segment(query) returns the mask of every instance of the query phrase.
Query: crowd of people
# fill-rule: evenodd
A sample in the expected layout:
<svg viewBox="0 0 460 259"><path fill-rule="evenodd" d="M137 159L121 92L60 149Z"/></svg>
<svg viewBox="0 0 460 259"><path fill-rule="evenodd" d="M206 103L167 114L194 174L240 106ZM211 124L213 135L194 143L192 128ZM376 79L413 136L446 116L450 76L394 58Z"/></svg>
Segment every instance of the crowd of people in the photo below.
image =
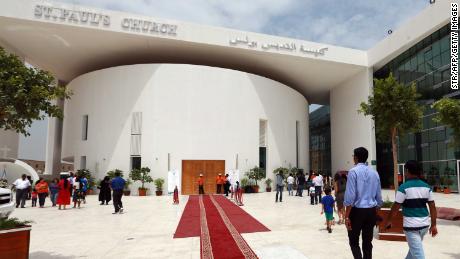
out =
<svg viewBox="0 0 460 259"><path fill-rule="evenodd" d="M37 207L37 199L39 208L45 208L46 199L48 196L53 207L58 207L59 209L66 209L66 206L71 205L71 199L75 208L80 208L82 202L86 203L85 197L88 189L88 180L83 176L74 175L72 172L68 175L61 175L61 179L55 178L49 184L45 179L40 178L34 183L30 177L24 174L13 183L12 189L16 189L16 208L24 208L27 200L31 200L31 207Z"/></svg>
<svg viewBox="0 0 460 259"><path fill-rule="evenodd" d="M407 161L404 167L407 180L399 186L391 212L386 219L380 218L378 213L383 203L380 178L377 172L367 164L368 152L365 148L360 147L353 150L353 158L355 166L346 173L342 172L336 173L333 178L311 171L306 177L301 171L296 175L290 174L286 179L281 171L276 176L275 183L276 189L275 202L283 202L283 188L287 184L288 196L294 196L294 187L296 191L295 196L302 197L304 189L308 190L310 205L321 205L321 214L325 216L325 223L327 231L332 234L332 226L344 224L347 230L350 248L355 259L372 259L372 250L373 228L380 223L387 228L391 228L394 215L402 208L403 220L403 228L409 248L407 258L424 258L424 254L422 242L425 235L429 233L434 237L438 232L436 226L436 209L431 188L421 177L422 171L420 165L414 160ZM36 207L37 201L40 208L44 208L46 199L49 195L53 207L57 206L61 209L65 209L73 200L73 208L80 208L81 204L86 202L85 197L88 186L88 180L83 176L71 175L61 175L61 179L54 179L48 184L42 177L34 183L25 175L15 181L12 186L16 189L16 207L24 208L27 199L32 199L32 207ZM122 202L123 190L126 183L119 173L115 173L115 177L111 179L107 176L101 181L99 197L100 205L107 205L112 199L115 210L113 214L123 214L123 206ZM219 174L216 179L216 189L218 194L230 195L237 205L243 205L240 185L239 181L227 174L224 176ZM197 181L199 194L204 194L204 179L201 173ZM177 185L174 192L174 205L179 203ZM335 222L334 211L339 217ZM359 240L361 235L362 241L361 249Z"/></svg>
<svg viewBox="0 0 460 259"><path fill-rule="evenodd" d="M26 200L31 200L31 207L37 207L37 200L39 208L45 208L46 198L50 197L51 207L58 207L59 210L66 210L73 202L73 208L81 208L81 204L86 204L86 195L89 188L89 184L88 179L83 175L79 175L71 172L68 174L61 174L60 179L56 178L49 183L44 179L40 178L34 183L30 176L23 175L12 184L12 189L16 191L16 208L25 208ZM115 177L111 179L107 176L103 179L98 187L100 190L99 197L100 205L107 205L113 199L113 204L115 210L113 214L119 214L123 213L122 197L124 188L126 181L121 177L119 173L115 173Z"/></svg>
<svg viewBox="0 0 460 259"><path fill-rule="evenodd" d="M291 173L285 180L281 171L276 176L275 183L276 187L275 202L282 202L283 189L286 183L289 196L294 196L294 186L298 186L296 196L302 197L302 192L305 187L308 191L311 205L321 204L321 214L325 216L325 224L328 232L332 234L332 226L336 224L345 224L348 234L350 248L355 259L372 259L372 251L373 227L382 224L387 229L391 228L394 215L402 208L403 220L403 228L409 248L406 258L425 258L422 243L424 237L428 232L434 237L438 232L436 226L436 210L431 187L423 180L421 166L414 160L407 161L404 167L406 177L406 181L400 185L396 192L395 201L387 218L380 218L379 211L383 203L381 191L381 185L379 174L367 164L368 152L365 148L360 147L353 150L353 159L355 166L347 172L337 172L332 180L330 176L324 176L320 173L311 171L306 181L304 175L300 172L295 176ZM335 222L334 211L339 217ZM361 235L362 241L362 248L359 241Z"/></svg>

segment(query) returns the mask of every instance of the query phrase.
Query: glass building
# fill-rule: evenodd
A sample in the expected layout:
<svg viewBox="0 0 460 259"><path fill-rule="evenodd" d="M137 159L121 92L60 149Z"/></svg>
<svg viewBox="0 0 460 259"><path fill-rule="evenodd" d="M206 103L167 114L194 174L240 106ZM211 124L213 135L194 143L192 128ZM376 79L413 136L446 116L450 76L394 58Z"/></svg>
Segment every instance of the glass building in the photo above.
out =
<svg viewBox="0 0 460 259"><path fill-rule="evenodd" d="M419 161L423 166L423 177L436 189L447 186L454 191L458 192L458 176L460 156L460 149L453 147L451 137L452 129L434 121L436 111L431 108L432 103L444 97L460 99L460 90L451 90L450 79L450 23L440 29L419 42L374 73L374 78L385 78L391 72L399 82L408 85L415 83L421 96L421 103L425 108L422 120L422 130L414 134L407 134L398 138L398 161L401 173L403 163L411 159ZM388 143L377 143L377 169L381 176L382 184L385 187L391 186L393 179L393 173L391 147Z"/></svg>
<svg viewBox="0 0 460 259"><path fill-rule="evenodd" d="M310 134L310 165L311 169L315 172L320 172L326 175L331 175L331 144L330 111L330 106L323 106L312 112L309 116Z"/></svg>
<svg viewBox="0 0 460 259"><path fill-rule="evenodd" d="M449 23L422 40L389 62L373 74L375 78L386 78L391 72L399 82L408 85L415 83L421 96L420 103L425 107L422 122L422 128L420 132L407 134L398 138L398 157L399 171L403 172L403 165L406 161L411 159L419 161L423 168L423 176L434 189L441 189L448 186L453 192L458 192L460 157L460 148L452 146L452 129L433 120L436 115L436 111L430 107L435 101L445 97L460 99L460 90L452 90L450 83L450 24ZM324 106L310 114L310 162L312 170L330 172L331 168L330 139L330 114L328 106ZM383 187L389 188L393 183L393 169L392 152L390 143L376 143L377 155L377 170L380 175Z"/></svg>

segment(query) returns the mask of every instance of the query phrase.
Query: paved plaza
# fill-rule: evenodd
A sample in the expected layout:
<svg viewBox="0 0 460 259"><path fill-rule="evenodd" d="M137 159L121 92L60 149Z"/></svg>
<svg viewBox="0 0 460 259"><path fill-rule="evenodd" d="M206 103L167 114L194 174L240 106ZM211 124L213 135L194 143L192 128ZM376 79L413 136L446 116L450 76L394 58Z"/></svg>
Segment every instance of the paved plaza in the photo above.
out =
<svg viewBox="0 0 460 259"><path fill-rule="evenodd" d="M200 237L173 239L174 233L189 196L181 196L180 206L172 206L172 197L168 196L157 197L153 196L144 197L130 196L123 198L126 213L122 215L112 215L113 207L99 205L96 194L87 197L87 203L80 209L70 209L63 211L48 207L42 209L36 208L16 209L12 216L22 219L30 219L34 221L32 229L30 251L31 258L186 258L200 258ZM244 196L245 210L270 229L270 232L241 234L260 258L307 258L311 259L330 258L352 258L348 243L345 227L336 225L332 234L327 233L324 224L324 216L320 215L321 207L307 204L307 197L289 197L285 191L283 203L274 203L274 192L269 193L249 194ZM439 235L435 238L427 236L424 243L427 258L460 258L460 248L457 238L459 234L460 221L452 221L438 220ZM394 242L374 240L374 258L404 258L408 245L404 242ZM460 195L434 194L437 206L460 208ZM391 191L384 191L383 195L384 199L393 195Z"/></svg>

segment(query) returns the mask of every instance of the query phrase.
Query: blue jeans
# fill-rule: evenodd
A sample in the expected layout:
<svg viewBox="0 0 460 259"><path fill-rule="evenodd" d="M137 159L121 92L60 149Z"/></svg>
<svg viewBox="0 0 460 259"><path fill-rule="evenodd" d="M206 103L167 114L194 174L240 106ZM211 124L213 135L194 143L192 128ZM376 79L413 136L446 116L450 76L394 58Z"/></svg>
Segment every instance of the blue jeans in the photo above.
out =
<svg viewBox="0 0 460 259"><path fill-rule="evenodd" d="M425 235L428 231L429 227L423 229L414 231L404 231L409 247L409 251L406 257L406 259L423 259L425 258L424 253L423 246L422 242Z"/></svg>
<svg viewBox="0 0 460 259"><path fill-rule="evenodd" d="M288 195L291 196L293 195L293 184L288 184L287 187L288 191Z"/></svg>
<svg viewBox="0 0 460 259"><path fill-rule="evenodd" d="M55 193L51 192L50 198L52 202L53 206L57 205L56 204L58 194L57 192Z"/></svg>

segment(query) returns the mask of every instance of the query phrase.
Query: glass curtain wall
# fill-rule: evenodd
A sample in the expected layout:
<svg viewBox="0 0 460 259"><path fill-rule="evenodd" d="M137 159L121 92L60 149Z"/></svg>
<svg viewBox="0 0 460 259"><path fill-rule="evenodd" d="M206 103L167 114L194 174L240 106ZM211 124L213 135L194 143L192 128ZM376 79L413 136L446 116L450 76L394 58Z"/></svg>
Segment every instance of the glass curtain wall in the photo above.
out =
<svg viewBox="0 0 460 259"><path fill-rule="evenodd" d="M330 106L323 106L312 112L309 116L310 134L310 165L311 169L315 172L321 172L322 174L332 176L331 167L331 146L330 123Z"/></svg>
<svg viewBox="0 0 460 259"><path fill-rule="evenodd" d="M460 149L452 147L451 138L452 130L444 125L436 123L433 119L437 112L430 107L433 102L443 97L460 98L460 91L450 89L450 23L443 27L421 41L374 73L374 78L386 78L391 71L396 79L407 85L415 83L419 92L422 96L421 104L425 106L424 114L422 120L422 128L421 132L398 137L398 163L403 163L408 160L413 159L419 161L423 166L423 176L436 190L448 186L451 190L458 192L457 160L460 159ZM391 147L388 143L377 143L377 167L382 179L382 183L386 188L391 184L393 172L392 166Z"/></svg>

